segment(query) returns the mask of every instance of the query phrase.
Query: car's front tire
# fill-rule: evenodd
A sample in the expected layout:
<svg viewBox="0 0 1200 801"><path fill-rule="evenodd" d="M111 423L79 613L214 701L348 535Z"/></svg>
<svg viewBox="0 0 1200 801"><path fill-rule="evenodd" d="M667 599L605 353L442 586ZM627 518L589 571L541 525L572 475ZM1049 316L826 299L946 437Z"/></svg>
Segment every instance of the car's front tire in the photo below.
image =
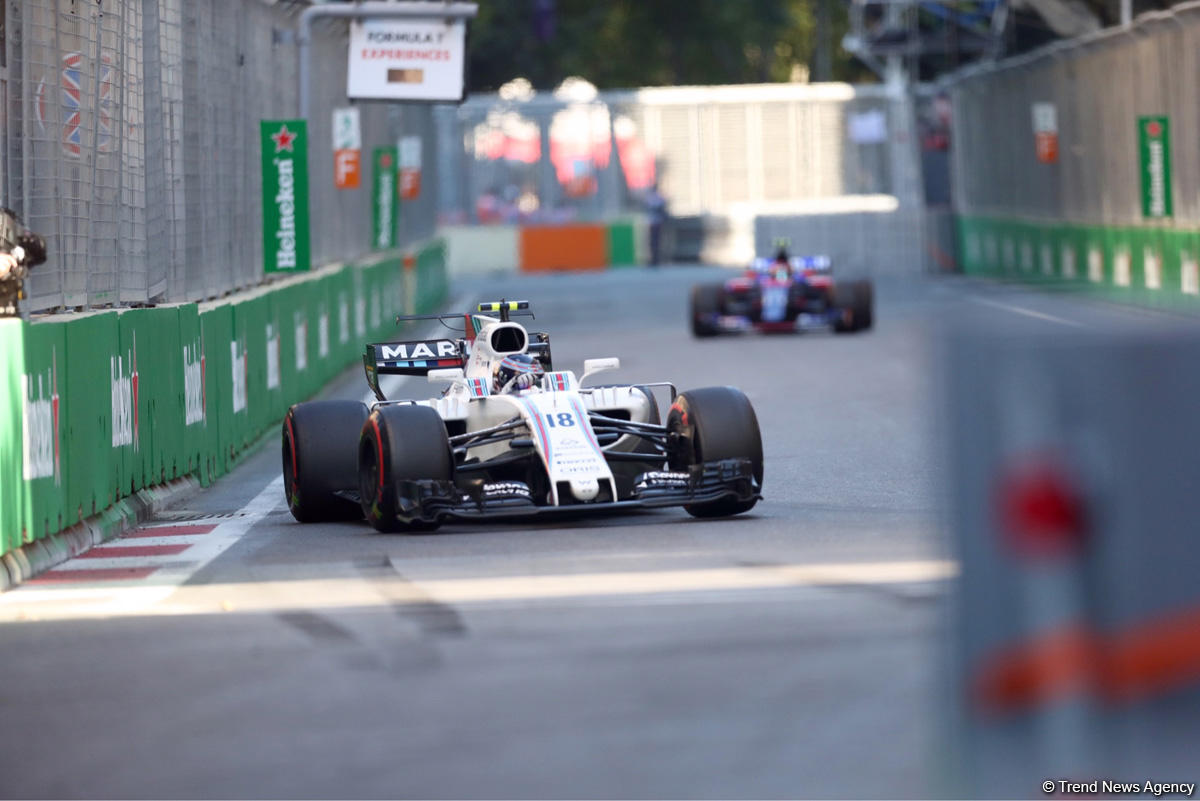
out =
<svg viewBox="0 0 1200 801"><path fill-rule="evenodd" d="M853 332L870 329L873 324L873 283L865 279L835 284L833 295L834 305L841 317L834 323L834 330L839 333Z"/></svg>
<svg viewBox="0 0 1200 801"><path fill-rule="evenodd" d="M715 336L721 332L711 321L712 315L719 315L722 311L724 287L720 284L696 285L692 290L690 301L690 319L693 336L700 338Z"/></svg>
<svg viewBox="0 0 1200 801"><path fill-rule="evenodd" d="M340 491L352 491L357 485L357 452L354 444L367 416L367 408L362 402L334 400L295 404L287 412L282 428L282 456L285 493L291 513L298 522L309 523L361 518L359 504L335 494Z"/></svg>
<svg viewBox="0 0 1200 801"><path fill-rule="evenodd" d="M403 520L398 513L396 483L401 480L453 480L453 461L445 424L433 408L416 405L384 405L371 411L361 429L358 452L358 481L362 513L377 531L386 532L431 530L437 528L437 522Z"/></svg>
<svg viewBox="0 0 1200 801"><path fill-rule="evenodd" d="M750 460L754 477L760 487L763 479L763 456L761 435L753 407L741 391L732 387L711 387L684 392L677 396L669 411L666 426L670 443L668 457L670 470L686 470L696 464L734 458L744 458ZM704 518L735 515L751 510L757 500L741 501L729 497L715 501L684 506L692 516Z"/></svg>

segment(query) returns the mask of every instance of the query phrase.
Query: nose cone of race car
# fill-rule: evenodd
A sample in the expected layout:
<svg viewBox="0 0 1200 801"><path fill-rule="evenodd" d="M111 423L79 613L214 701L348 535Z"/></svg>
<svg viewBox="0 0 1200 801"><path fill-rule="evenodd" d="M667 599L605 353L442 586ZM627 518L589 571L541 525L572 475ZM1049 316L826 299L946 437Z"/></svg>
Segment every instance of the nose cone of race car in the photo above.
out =
<svg viewBox="0 0 1200 801"><path fill-rule="evenodd" d="M594 478L578 478L570 480L569 484L571 493L577 500L586 502L594 500L599 495L599 481Z"/></svg>

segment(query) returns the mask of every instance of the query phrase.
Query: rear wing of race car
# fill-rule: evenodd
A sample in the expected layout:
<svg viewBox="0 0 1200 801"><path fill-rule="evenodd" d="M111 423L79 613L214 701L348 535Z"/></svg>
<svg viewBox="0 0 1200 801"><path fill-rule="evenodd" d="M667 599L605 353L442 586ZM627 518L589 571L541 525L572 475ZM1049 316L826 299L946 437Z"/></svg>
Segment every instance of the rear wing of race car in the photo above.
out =
<svg viewBox="0 0 1200 801"><path fill-rule="evenodd" d="M811 256L791 257L791 265L794 270L801 270L813 272L832 272L832 261L828 256L822 255L815 255Z"/></svg>
<svg viewBox="0 0 1200 801"><path fill-rule="evenodd" d="M379 386L379 375L427 375L430 370L465 366L476 334L480 331L481 319L479 313L498 313L501 322L508 322L511 316L534 317L528 301L503 301L479 303L475 313L442 313L396 316L397 324L414 321L437 320L457 333L461 330L449 324L453 321L461 324L462 339L437 339L369 344L363 356L364 368L368 384L377 398L382 401L386 399ZM553 366L548 333L527 331L526 351L537 359L548 373L553 370Z"/></svg>
<svg viewBox="0 0 1200 801"><path fill-rule="evenodd" d="M466 356L459 342L449 339L424 340L367 344L363 359L368 384L379 400L386 400L379 387L379 375L412 375L423 376L433 369L460 367L466 364Z"/></svg>

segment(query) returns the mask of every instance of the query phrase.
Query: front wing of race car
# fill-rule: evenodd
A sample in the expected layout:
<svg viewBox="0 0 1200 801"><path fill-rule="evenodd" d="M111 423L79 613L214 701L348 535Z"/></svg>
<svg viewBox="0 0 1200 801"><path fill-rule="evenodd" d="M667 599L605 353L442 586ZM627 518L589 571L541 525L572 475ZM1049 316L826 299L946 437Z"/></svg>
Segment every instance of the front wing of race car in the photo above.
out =
<svg viewBox="0 0 1200 801"><path fill-rule="evenodd" d="M631 498L619 500L553 505L538 502L529 486L519 481L475 482L465 488L452 481L426 480L401 480L396 483L397 515L406 522L436 523L446 518L471 519L515 518L548 515L585 515L706 503L729 498L742 502L762 499L760 487L754 476L750 459L727 459L694 465L687 471L648 471L637 477Z"/></svg>
<svg viewBox="0 0 1200 801"><path fill-rule="evenodd" d="M842 320L843 312L837 309L831 309L821 313L799 313L793 321L785 320L774 321L762 320L754 320L744 315L728 315L716 313L707 317L704 322L721 333L733 334L746 332L787 333L830 328Z"/></svg>

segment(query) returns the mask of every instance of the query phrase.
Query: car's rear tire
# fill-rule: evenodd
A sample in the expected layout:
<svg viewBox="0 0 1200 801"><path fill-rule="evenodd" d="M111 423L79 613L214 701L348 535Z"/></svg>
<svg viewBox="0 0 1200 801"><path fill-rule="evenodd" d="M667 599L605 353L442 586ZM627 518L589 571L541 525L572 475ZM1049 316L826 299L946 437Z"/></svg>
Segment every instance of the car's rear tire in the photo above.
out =
<svg viewBox="0 0 1200 801"><path fill-rule="evenodd" d="M690 306L690 319L693 336L700 338L716 336L721 331L708 320L709 315L720 314L722 309L724 287L720 284L707 284L694 286L691 293Z"/></svg>
<svg viewBox="0 0 1200 801"><path fill-rule="evenodd" d="M835 285L833 295L834 305L840 314L834 325L835 332L845 333L871 329L873 322L873 285L871 281L863 279L849 282L841 282Z"/></svg>
<svg viewBox="0 0 1200 801"><path fill-rule="evenodd" d="M358 486L356 440L368 413L367 407L359 401L315 401L293 405L287 412L282 428L282 456L286 498L293 517L303 523L358 519L362 516L359 504L335 494L340 491L352 491Z"/></svg>
<svg viewBox="0 0 1200 801"><path fill-rule="evenodd" d="M741 391L732 387L712 387L688 391L677 396L669 411L666 424L669 442L668 462L671 470L686 470L695 464L733 458L745 458L750 460L754 477L761 487L763 476L763 456L761 435L753 407ZM684 506L692 516L704 518L729 516L749 511L757 502L727 498L716 501Z"/></svg>
<svg viewBox="0 0 1200 801"><path fill-rule="evenodd" d="M378 532L386 532L431 530L438 527L439 522L405 521L398 516L396 482L402 480L453 480L453 460L445 425L437 411L427 406L409 405L386 405L373 409L361 427L357 465L361 512Z"/></svg>

